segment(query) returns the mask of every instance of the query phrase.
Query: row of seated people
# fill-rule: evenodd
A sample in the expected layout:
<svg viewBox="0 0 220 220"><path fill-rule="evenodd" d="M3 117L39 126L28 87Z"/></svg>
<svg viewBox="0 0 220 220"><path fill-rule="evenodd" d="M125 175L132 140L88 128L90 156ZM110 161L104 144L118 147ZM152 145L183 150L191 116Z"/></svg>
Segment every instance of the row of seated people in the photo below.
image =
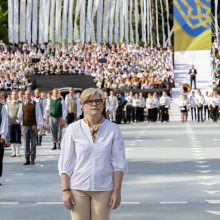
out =
<svg viewBox="0 0 220 220"><path fill-rule="evenodd" d="M78 44L73 44L66 47L61 47L57 44L37 45L30 45L24 44L20 47L13 45L12 46L6 45L0 49L0 70L3 74L14 71L20 75L24 72L25 73L45 75L54 74L81 74L92 75L98 87L109 88L116 88L124 87L123 83L129 88L138 88L142 89L151 88L162 88L168 86L172 88L174 86L173 65L172 51L168 48L154 48L146 46L142 47L136 44L124 44L120 45L110 44L99 44L94 43L82 45ZM31 62L36 59L40 62ZM128 84L137 84L132 86Z"/></svg>

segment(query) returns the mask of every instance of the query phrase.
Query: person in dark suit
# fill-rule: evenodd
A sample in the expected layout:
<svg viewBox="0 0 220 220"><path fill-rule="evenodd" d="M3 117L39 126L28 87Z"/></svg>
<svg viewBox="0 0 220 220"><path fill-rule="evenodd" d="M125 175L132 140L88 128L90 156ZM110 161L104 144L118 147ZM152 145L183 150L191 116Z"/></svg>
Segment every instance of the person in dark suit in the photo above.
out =
<svg viewBox="0 0 220 220"><path fill-rule="evenodd" d="M189 71L190 79L190 85L192 89L192 83L194 83L194 89L196 89L196 77L197 71L194 66L193 64L192 67Z"/></svg>

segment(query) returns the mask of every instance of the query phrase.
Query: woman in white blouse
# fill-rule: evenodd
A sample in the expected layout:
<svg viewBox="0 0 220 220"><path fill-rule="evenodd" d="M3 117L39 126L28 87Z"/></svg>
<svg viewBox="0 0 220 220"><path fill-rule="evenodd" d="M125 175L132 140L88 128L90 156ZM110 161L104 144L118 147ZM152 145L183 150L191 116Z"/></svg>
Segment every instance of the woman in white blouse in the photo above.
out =
<svg viewBox="0 0 220 220"><path fill-rule="evenodd" d="M127 169L127 163L125 157L125 152L123 138L119 126L105 119L102 115L104 95L100 89L90 88L83 91L80 98L81 103L84 114L84 118L69 125L67 128L61 144L61 154L59 160L58 167L61 178L63 197L63 201L66 208L70 210L72 219L77 220L85 219L90 220L109 220L110 218L111 209L115 209L120 205L121 197L121 189L123 174Z"/></svg>
<svg viewBox="0 0 220 220"><path fill-rule="evenodd" d="M187 122L188 116L188 111L189 107L190 103L189 105L189 99L188 101L187 95L183 94L182 94L179 100L179 104L181 115L181 121L183 122Z"/></svg>

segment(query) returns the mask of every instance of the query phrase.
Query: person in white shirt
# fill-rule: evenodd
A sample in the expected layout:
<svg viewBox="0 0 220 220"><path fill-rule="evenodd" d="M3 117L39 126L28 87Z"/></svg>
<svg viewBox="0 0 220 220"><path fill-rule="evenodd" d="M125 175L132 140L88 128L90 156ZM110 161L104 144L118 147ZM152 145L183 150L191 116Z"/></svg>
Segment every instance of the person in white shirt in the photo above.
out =
<svg viewBox="0 0 220 220"><path fill-rule="evenodd" d="M140 120L140 108L141 102L138 96L138 93L135 93L134 96L133 103L132 101L132 106L134 114L134 122L139 122Z"/></svg>
<svg viewBox="0 0 220 220"><path fill-rule="evenodd" d="M66 105L67 109L67 123L68 125L76 120L79 120L81 113L81 108L79 99L75 94L74 88L70 87L72 88L69 88L69 94L66 95L65 100Z"/></svg>
<svg viewBox="0 0 220 220"><path fill-rule="evenodd" d="M215 92L214 90L213 95L211 99L212 112L212 116L213 122L217 122L219 117L219 110L220 102L220 98L216 90Z"/></svg>
<svg viewBox="0 0 220 220"><path fill-rule="evenodd" d="M125 99L127 101L126 108L126 112L127 120L130 124L131 120L134 121L133 113L132 104L134 97L133 98L133 93L131 92L129 93L128 93Z"/></svg>
<svg viewBox="0 0 220 220"><path fill-rule="evenodd" d="M1 178L3 170L3 164L4 150L4 146L3 146L6 139L6 137L8 130L8 118L7 109L5 105L3 103L3 96L4 95L0 94L0 125L0 178ZM1 182L0 185L1 187Z"/></svg>
<svg viewBox="0 0 220 220"><path fill-rule="evenodd" d="M168 122L169 120L169 115L170 103L171 101L169 96L168 96L166 91L163 91L162 96L160 98L160 108L161 114L160 112L161 118L161 122L165 122L164 121Z"/></svg>
<svg viewBox="0 0 220 220"><path fill-rule="evenodd" d="M209 97L210 99L208 91L206 91L204 97L204 120L206 120L206 117L209 121L210 117L210 112L208 107Z"/></svg>
<svg viewBox="0 0 220 220"><path fill-rule="evenodd" d="M29 165L29 164L33 165L35 164L36 152L36 144L37 132L42 128L43 124L43 118L41 110L39 104L32 100L31 98L31 94L32 94L30 90L26 90L25 93L25 98L23 104L20 105L17 116L17 123L21 123L22 125L22 131L24 139L25 151L25 157L26 161L23 165ZM30 162L30 158L31 156L31 160Z"/></svg>
<svg viewBox="0 0 220 220"><path fill-rule="evenodd" d="M146 100L146 106L148 118L148 122L153 122L153 110L154 106L153 99L153 95L150 93L148 93L148 96Z"/></svg>
<svg viewBox="0 0 220 220"><path fill-rule="evenodd" d="M116 120L116 111L118 107L118 100L116 96L115 96L113 91L111 90L110 89L109 101L109 117L110 121L115 122Z"/></svg>
<svg viewBox="0 0 220 220"><path fill-rule="evenodd" d="M144 97L143 98L143 93L141 92L139 93L140 107L139 105L140 111L140 118L139 118L141 123L142 122L144 121L144 110L146 106L146 101Z"/></svg>
<svg viewBox="0 0 220 220"><path fill-rule="evenodd" d="M190 108L191 114L191 119L193 122L194 118L196 120L197 119L196 106L196 102L195 91L192 91L192 94L189 99Z"/></svg>
<svg viewBox="0 0 220 220"><path fill-rule="evenodd" d="M198 120L196 121L201 122L199 121L203 122L204 121L203 118L203 109L204 101L204 97L199 89L198 91L197 89L197 95L195 99L197 108L197 112Z"/></svg>
<svg viewBox="0 0 220 220"><path fill-rule="evenodd" d="M110 218L111 209L115 209L120 205L121 197L121 190L123 175L123 173L127 171L127 164L125 156L125 151L123 138L118 125L109 121L102 116L104 97L103 93L100 89L94 88L90 88L83 91L80 98L81 103L84 114L84 118L73 123L68 126L62 140L61 152L58 164L58 168L61 179L64 206L71 211L72 220L79 220L83 219L92 220L106 220Z"/></svg>
<svg viewBox="0 0 220 220"><path fill-rule="evenodd" d="M179 104L181 115L181 121L183 122L187 122L188 117L188 113L189 101L187 97L187 95L183 94L182 94L179 100Z"/></svg>
<svg viewBox="0 0 220 220"><path fill-rule="evenodd" d="M157 96L157 95L156 91L154 94L153 92L153 115L152 116L153 122L156 122L158 117L158 112L160 104Z"/></svg>

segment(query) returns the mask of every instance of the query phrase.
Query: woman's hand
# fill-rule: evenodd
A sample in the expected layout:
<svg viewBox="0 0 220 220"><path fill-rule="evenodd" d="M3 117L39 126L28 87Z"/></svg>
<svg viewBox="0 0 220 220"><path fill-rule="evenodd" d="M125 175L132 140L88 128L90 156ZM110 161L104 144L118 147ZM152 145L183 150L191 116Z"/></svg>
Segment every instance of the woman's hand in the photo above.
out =
<svg viewBox="0 0 220 220"><path fill-rule="evenodd" d="M70 190L68 191L63 192L63 197L62 195L64 205L67 209L72 210L76 204L74 200L73 196Z"/></svg>
<svg viewBox="0 0 220 220"><path fill-rule="evenodd" d="M121 193L117 191L113 191L112 196L111 194L110 205L112 209L114 209L118 208L120 204L121 200Z"/></svg>

